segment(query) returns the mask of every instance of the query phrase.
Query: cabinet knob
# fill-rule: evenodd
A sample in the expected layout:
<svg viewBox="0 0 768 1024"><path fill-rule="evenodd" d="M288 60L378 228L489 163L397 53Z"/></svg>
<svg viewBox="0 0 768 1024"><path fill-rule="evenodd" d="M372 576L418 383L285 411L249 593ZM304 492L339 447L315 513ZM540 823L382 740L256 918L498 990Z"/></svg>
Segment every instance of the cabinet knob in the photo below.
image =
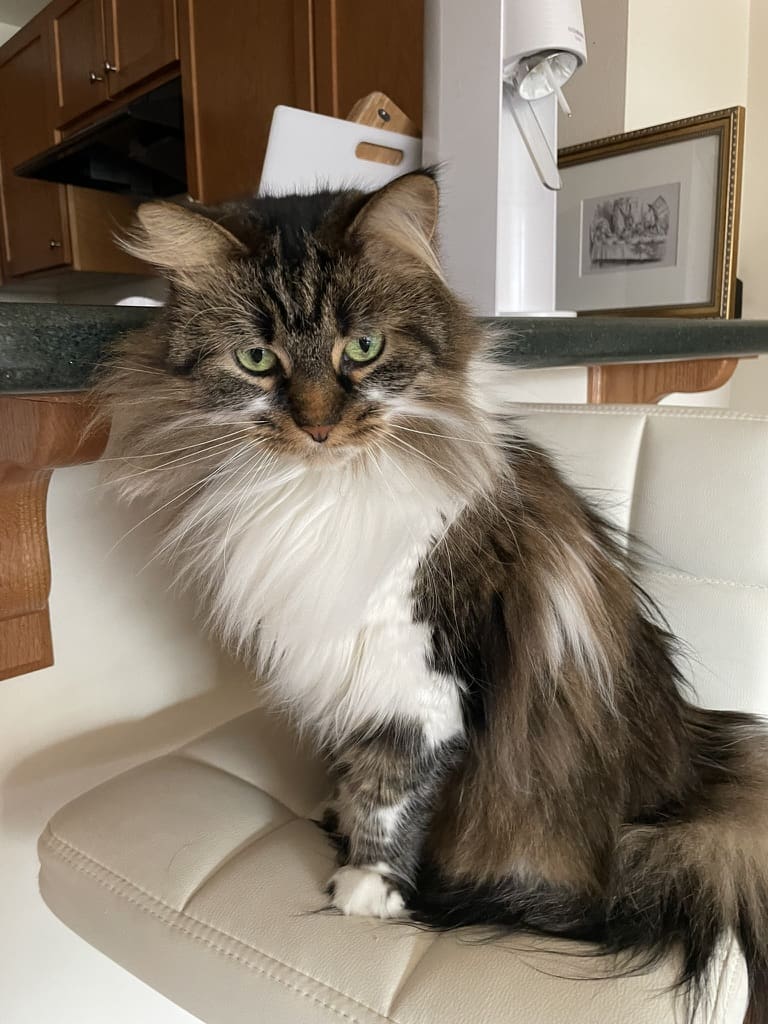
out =
<svg viewBox="0 0 768 1024"><path fill-rule="evenodd" d="M90 70L88 74L88 79L90 84L93 84L104 81L103 76L97 75L94 71Z"/></svg>
<svg viewBox="0 0 768 1024"><path fill-rule="evenodd" d="M49 248L52 250L62 248L62 242L58 240L52 239L49 242Z"/></svg>
<svg viewBox="0 0 768 1024"><path fill-rule="evenodd" d="M114 73L118 72L118 68L107 60L105 60L103 66L104 70L108 73Z"/></svg>

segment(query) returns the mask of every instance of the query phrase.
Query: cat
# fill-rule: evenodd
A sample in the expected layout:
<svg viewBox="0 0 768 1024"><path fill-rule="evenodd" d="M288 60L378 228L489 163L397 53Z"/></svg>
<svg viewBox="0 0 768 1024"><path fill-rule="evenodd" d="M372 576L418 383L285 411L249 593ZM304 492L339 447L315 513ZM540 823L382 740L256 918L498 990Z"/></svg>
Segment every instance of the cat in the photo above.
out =
<svg viewBox="0 0 768 1024"><path fill-rule="evenodd" d="M158 268L170 283L169 301L155 325L120 342L101 372L96 394L102 414L113 419L112 454L122 495L142 499L165 524L160 552L173 559L178 580L201 591L210 624L262 676L272 697L316 742L328 759L336 790L324 823L340 853L328 891L331 905L342 913L409 919L439 928L483 924L591 941L607 954L628 951L643 965L682 948L681 987L698 998L719 938L731 928L738 936L748 964L754 1021L768 1019L768 741L759 723L746 715L700 709L689 702L675 660L675 641L638 585L624 541L563 479L548 456L494 409L499 375L492 336L446 285L437 254L438 188L432 172L403 175L375 193L346 190L240 200L209 209L156 202L140 206L127 250Z"/></svg>

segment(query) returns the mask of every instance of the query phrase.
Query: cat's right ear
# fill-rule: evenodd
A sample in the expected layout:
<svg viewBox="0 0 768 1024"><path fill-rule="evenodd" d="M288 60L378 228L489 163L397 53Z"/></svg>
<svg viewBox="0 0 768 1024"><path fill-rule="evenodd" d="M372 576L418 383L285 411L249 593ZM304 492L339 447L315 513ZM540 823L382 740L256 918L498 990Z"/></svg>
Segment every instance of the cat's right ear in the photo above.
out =
<svg viewBox="0 0 768 1024"><path fill-rule="evenodd" d="M438 276L442 276L434 241L438 218L439 194L434 172L430 170L421 170L402 175L369 196L349 228L350 235L358 238L375 251L380 250L384 253L404 254L426 265Z"/></svg>
<svg viewBox="0 0 768 1024"><path fill-rule="evenodd" d="M220 224L201 214L170 202L153 202L143 204L137 209L134 228L117 242L129 254L154 266L172 281L193 288L208 276L211 270L246 252L246 246Z"/></svg>

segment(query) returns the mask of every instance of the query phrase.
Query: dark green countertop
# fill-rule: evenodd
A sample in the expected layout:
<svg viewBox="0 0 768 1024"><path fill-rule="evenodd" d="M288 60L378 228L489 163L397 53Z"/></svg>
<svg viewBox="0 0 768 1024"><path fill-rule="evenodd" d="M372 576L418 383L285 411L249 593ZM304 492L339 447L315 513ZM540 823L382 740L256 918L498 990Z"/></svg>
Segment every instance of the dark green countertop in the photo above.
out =
<svg viewBox="0 0 768 1024"><path fill-rule="evenodd" d="M693 319L584 317L580 318L543 317L539 318L511 318L495 321L500 334L499 359L504 363L527 369L768 354L768 321L732 321ZM17 303L0 303L0 392L13 393L70 391L86 389L93 369L115 337L146 324L158 315L155 308Z"/></svg>

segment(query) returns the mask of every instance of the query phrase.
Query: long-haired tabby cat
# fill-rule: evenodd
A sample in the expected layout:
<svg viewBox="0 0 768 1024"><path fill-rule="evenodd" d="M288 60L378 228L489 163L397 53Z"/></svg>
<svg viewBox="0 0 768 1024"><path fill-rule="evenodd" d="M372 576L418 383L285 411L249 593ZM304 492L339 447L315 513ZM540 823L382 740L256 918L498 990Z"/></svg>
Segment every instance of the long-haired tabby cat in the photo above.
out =
<svg viewBox="0 0 768 1024"><path fill-rule="evenodd" d="M622 545L590 506L565 483L547 456L488 408L495 381L490 339L443 281L434 245L439 195L432 175L406 174L372 196L356 191L252 199L203 210L158 203L141 206L129 250L158 267L170 281L170 301L155 326L120 343L99 384L101 408L114 419L113 453L123 457L121 492L144 499L167 520L161 549L172 555L180 577L202 589L213 626L264 676L273 696L326 751L337 786L328 824L341 853L328 893L343 913L412 918L443 928L481 922L596 942L605 951L632 950L645 962L682 948L681 984L697 993L720 936L733 928L748 960L755 1020L768 1019L768 743L758 724L746 715L700 710L684 697L669 638L636 585Z"/></svg>

